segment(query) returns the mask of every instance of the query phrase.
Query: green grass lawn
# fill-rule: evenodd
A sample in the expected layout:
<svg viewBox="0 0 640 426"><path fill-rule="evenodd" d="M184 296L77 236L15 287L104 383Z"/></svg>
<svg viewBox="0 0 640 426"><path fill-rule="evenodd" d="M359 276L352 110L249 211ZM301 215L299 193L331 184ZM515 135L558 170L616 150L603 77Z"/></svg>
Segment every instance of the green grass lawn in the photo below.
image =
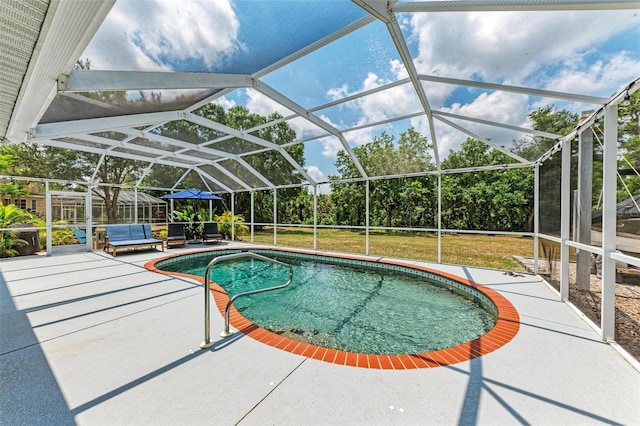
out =
<svg viewBox="0 0 640 426"><path fill-rule="evenodd" d="M463 234L443 234L442 243L442 263L448 263L508 270L524 271L520 264L512 259L514 255L529 257L533 256L534 239L525 237L473 235ZM433 233L418 232L412 233L399 232L389 233L373 230L370 234L370 255L433 261L437 261L437 235ZM366 238L364 231L356 231L318 228L318 250L324 250L365 254ZM278 227L277 245L313 249L313 230L309 228L287 227ZM254 232L254 242L262 244L273 245L273 227ZM245 241L250 239L244 237Z"/></svg>

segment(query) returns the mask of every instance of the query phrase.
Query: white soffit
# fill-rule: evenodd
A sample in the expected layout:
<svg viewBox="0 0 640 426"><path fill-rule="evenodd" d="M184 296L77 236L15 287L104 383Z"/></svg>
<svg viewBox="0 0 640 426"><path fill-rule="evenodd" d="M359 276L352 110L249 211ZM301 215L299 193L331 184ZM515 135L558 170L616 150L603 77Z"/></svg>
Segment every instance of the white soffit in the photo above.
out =
<svg viewBox="0 0 640 426"><path fill-rule="evenodd" d="M49 6L49 0L42 0L29 3L14 1L0 1L0 79L2 83L0 87L0 137L4 137L17 99L24 79Z"/></svg>
<svg viewBox="0 0 640 426"><path fill-rule="evenodd" d="M100 0L68 1L52 0L37 33L37 41L32 48L26 71L23 75L11 75L9 81L14 85L21 85L6 129L0 135L12 142L25 141L29 132L38 122L56 93L56 80L60 74L69 73L114 4L116 0ZM3 2L1 11L3 26L6 20L12 29L19 28L15 20L21 19L22 15L9 11L20 6L19 2ZM4 46L1 55L6 55ZM31 32L30 37L36 35Z"/></svg>

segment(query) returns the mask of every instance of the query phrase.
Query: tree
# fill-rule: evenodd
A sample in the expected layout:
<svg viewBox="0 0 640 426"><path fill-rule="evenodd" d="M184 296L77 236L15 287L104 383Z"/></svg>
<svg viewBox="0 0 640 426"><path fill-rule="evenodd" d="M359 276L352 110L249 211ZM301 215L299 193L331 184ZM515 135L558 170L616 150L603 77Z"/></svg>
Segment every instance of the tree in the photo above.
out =
<svg viewBox="0 0 640 426"><path fill-rule="evenodd" d="M117 223L118 219L118 201L121 190L121 184L127 184L132 185L136 183L145 167L147 163L118 157L113 157L105 156L98 169L97 177L101 182L115 184L103 186L92 192L105 202L105 209L107 213L107 219L108 223ZM89 162L91 155L80 155Z"/></svg>
<svg viewBox="0 0 640 426"><path fill-rule="evenodd" d="M562 136L568 134L575 128L578 123L578 115L566 110L555 111L554 106L550 106L532 111L529 115L529 117L533 124L532 128L539 131L544 131L550 133L554 133ZM514 150L515 153L531 161L538 159L545 153L554 146L557 140L543 137L530 135L527 138L517 141Z"/></svg>
<svg viewBox="0 0 640 426"><path fill-rule="evenodd" d="M407 179L403 178L377 179L370 181L370 209L371 223L375 226L391 227L395 225L406 224L405 219L412 225L424 225L424 211L431 210L424 205L434 204L433 187L429 182L433 177L425 176L420 178ZM384 132L367 144L354 148L353 152L367 173L372 177L378 176L395 175L433 170L434 166L430 152L431 147L426 138L414 129L411 128L401 134L397 144L394 137ZM337 224L356 225L364 225L366 187L364 182L346 183L338 183L338 179L359 178L360 174L348 155L343 151L339 151L335 165L340 176L330 177L333 182L331 196ZM416 201L422 206L416 209Z"/></svg>
<svg viewBox="0 0 640 426"><path fill-rule="evenodd" d="M528 168L445 174L442 179L442 223L445 228L460 229L518 231L529 230L533 207L533 190L534 178L532 170ZM464 143L460 152L451 152L442 163L443 169L454 169L513 163L513 159L498 151L492 149L481 141L469 138Z"/></svg>
<svg viewBox="0 0 640 426"><path fill-rule="evenodd" d="M237 106L225 110L222 106L210 102L193 112L202 117L241 131L264 125L282 118L281 114L275 113L266 117L249 112L245 107ZM246 155L241 158L276 185L302 183L302 175L275 149L256 154ZM158 134L179 140L198 144L214 140L227 135L223 133L185 120L168 123L153 131ZM288 144L296 140L296 133L285 121L260 128L251 135L278 145ZM235 155L261 149L261 146L235 137L216 142L212 148ZM238 162L232 159L218 161L218 165L228 170L240 179L254 186L266 185ZM255 217L256 222L272 222L273 199L263 194L256 194ZM299 189L277 189L278 210L283 216L287 209L287 203L298 197ZM247 216L250 211L250 193L242 192L235 196L235 210ZM304 166L304 145L300 143L283 148L299 165ZM159 170L154 168L144 183L160 181ZM218 176L224 182L228 177ZM179 176L174 173L175 181ZM232 187L238 184L231 182Z"/></svg>

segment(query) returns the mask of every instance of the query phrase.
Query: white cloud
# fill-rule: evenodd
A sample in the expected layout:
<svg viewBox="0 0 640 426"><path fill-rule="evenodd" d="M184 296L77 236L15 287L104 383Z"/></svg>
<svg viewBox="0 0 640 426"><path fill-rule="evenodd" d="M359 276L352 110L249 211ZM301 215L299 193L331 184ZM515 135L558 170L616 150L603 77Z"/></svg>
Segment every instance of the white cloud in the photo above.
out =
<svg viewBox="0 0 640 426"><path fill-rule="evenodd" d="M348 85L344 83L341 87L329 89L327 93L328 97L333 101L341 99L349 95L348 89Z"/></svg>
<svg viewBox="0 0 640 426"><path fill-rule="evenodd" d="M317 186L317 193L318 195L325 194L331 194L331 188L330 184L322 184ZM314 192L314 187L312 186L307 186L307 190L309 194L313 194Z"/></svg>
<svg viewBox="0 0 640 426"><path fill-rule="evenodd" d="M548 83L546 88L550 90L574 93L581 93L585 88L589 88L590 93L599 94L606 97L611 95L616 90L637 76L638 70L640 70L640 61L634 60L625 52L620 52L590 64L582 58L566 62L562 68Z"/></svg>
<svg viewBox="0 0 640 426"><path fill-rule="evenodd" d="M363 145L371 141L373 137L374 133L374 127L369 127L367 128L351 131L344 133L345 139L352 145Z"/></svg>
<svg viewBox="0 0 640 426"><path fill-rule="evenodd" d="M336 158L339 151L344 149L342 144L337 137L328 137L319 140L323 147L321 155L328 158Z"/></svg>
<svg viewBox="0 0 640 426"><path fill-rule="evenodd" d="M470 103L462 105L457 103L448 108L442 108L442 110L456 114L516 126L522 126L526 125L529 109L528 98L523 95L505 92L482 93ZM513 139L520 139L523 135L519 132L502 128L453 119L452 121L481 137L489 140L499 146L511 147ZM451 150L457 150L465 139L470 136L449 126L437 126L438 146L442 158Z"/></svg>
<svg viewBox="0 0 640 426"><path fill-rule="evenodd" d="M225 110L233 107L237 106L236 102L223 96L223 97L214 100L213 103L222 106Z"/></svg>
<svg viewBox="0 0 640 426"><path fill-rule="evenodd" d="M286 117L292 114L292 111L257 91L252 89L245 89L245 92L248 99L246 103L246 107L250 112L264 116L268 116L276 112Z"/></svg>
<svg viewBox="0 0 640 426"><path fill-rule="evenodd" d="M418 73L535 87L551 90L607 96L635 77L640 64L627 53L603 54L594 62L593 55L597 46L638 24L634 11L571 12L526 12L426 14L415 14L404 23L410 27L409 43L417 43L418 54L414 61ZM529 125L528 115L533 108L549 105L549 99L539 101L532 105L528 96L505 92L486 92L465 102L449 105L445 103L455 89L453 85L424 83L431 108L507 124L525 127ZM357 124L363 124L383 120L393 116L419 111L421 107L411 84L348 102L345 106L358 114ZM508 148L523 135L516 131L468 122L455 122L480 136ZM436 130L441 159L447 155L450 149L457 150L468 135L436 121ZM372 89L388 82L369 72L357 91ZM407 78L407 73L401 61L391 60L388 68L395 79ZM373 130L367 129L360 132L347 133L350 142L360 144L369 141ZM430 135L426 117L418 117L411 120L412 126L425 135ZM352 94L347 85L327 91L330 98L337 99ZM550 100L564 108L585 109L585 105Z"/></svg>
<svg viewBox="0 0 640 426"><path fill-rule="evenodd" d="M209 69L220 64L227 57L243 47L237 40L239 22L234 13L230 0L203 1L197 0L186 2L139 0L118 0L82 56L90 59L94 69L116 69L164 71L172 69L171 62L199 60Z"/></svg>
<svg viewBox="0 0 640 426"><path fill-rule="evenodd" d="M311 165L306 168L307 173L314 181L319 182L326 180L326 177L322 171L316 166Z"/></svg>
<svg viewBox="0 0 640 426"><path fill-rule="evenodd" d="M293 115L292 111L257 91L250 89L246 89L247 100L246 107L250 112L264 116L268 116L276 112L285 117ZM320 135L327 132L303 117L297 117L288 121L289 126L295 131L298 138ZM333 125L327 117L319 116L332 125Z"/></svg>
<svg viewBox="0 0 640 426"><path fill-rule="evenodd" d="M348 109L359 117L355 123L351 123L348 127L360 126L419 111L421 107L410 83L395 87L344 103L341 107ZM363 81L362 86L355 91L351 92L347 85L331 89L327 92L328 96L335 100L360 92L375 89L392 81L380 78L375 73L369 72ZM371 127L347 132L344 137L352 144L361 145L371 141L376 128ZM393 81L406 77L406 70L396 61L390 61L390 68L397 77ZM326 150L335 156L340 148L336 150Z"/></svg>
<svg viewBox="0 0 640 426"><path fill-rule="evenodd" d="M356 100L352 103L361 111L362 117L357 124L365 124L384 120L390 118L416 112L421 110L421 106L411 84L404 84L406 85L391 88Z"/></svg>
<svg viewBox="0 0 640 426"><path fill-rule="evenodd" d="M620 33L637 24L632 11L598 11L594 12L522 12L415 14L411 21L413 32L412 38L418 42L418 56L415 61L416 67L420 73L463 78L477 76L486 81L499 82L508 80L513 84L518 84L530 77L532 73L543 65L574 56L580 52L606 40L615 33Z"/></svg>

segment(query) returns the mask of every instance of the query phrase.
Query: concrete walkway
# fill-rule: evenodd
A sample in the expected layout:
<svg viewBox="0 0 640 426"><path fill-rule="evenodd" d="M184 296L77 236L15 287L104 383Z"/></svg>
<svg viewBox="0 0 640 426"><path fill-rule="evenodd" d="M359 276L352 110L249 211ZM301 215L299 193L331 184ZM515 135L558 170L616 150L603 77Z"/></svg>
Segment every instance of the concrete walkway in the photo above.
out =
<svg viewBox="0 0 640 426"><path fill-rule="evenodd" d="M509 344L490 354L453 366L403 371L364 369L334 365L279 350L238 333L208 350L198 349L203 337L203 288L189 280L152 273L143 268L144 263L168 253L148 251L113 256L100 252L2 260L0 279L0 425L155 425L374 424L495 425L499 424L570 425L605 424L640 425L640 373L599 337L572 309L560 302L552 290L535 276L510 277L498 271L441 265L440 269L483 284L505 295L520 313L521 330ZM214 337L223 329L223 318L214 310L211 323ZM168 254L184 251L172 248Z"/></svg>

